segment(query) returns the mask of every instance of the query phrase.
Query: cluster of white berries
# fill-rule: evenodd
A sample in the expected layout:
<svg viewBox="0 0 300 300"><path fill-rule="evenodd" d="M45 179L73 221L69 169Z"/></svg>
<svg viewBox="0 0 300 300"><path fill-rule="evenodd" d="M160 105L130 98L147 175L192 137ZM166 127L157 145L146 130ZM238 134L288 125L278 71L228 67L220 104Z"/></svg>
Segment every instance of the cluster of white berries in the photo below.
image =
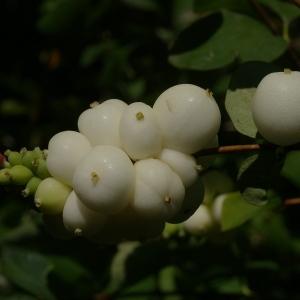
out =
<svg viewBox="0 0 300 300"><path fill-rule="evenodd" d="M137 240L142 241L160 236L166 223L180 223L186 220L199 208L204 196L204 186L199 173L210 166L214 158L204 157L197 160L192 154L204 148L218 147L217 135L221 120L220 110L210 91L190 84L181 84L170 88L161 94L152 107L140 102L129 104L117 99L111 99L101 103L93 103L90 108L82 113L78 120L79 132L73 131L60 132L51 138L48 147L46 165L52 177L44 179L40 184L35 194L35 203L43 214L44 223L51 233L60 238L70 238L81 235L93 242L101 244L115 244L124 240Z"/></svg>
<svg viewBox="0 0 300 300"><path fill-rule="evenodd" d="M284 72L279 72L271 73L264 77L259 84L255 92L252 102L252 114L254 122L260 134L268 141L277 145L284 146L295 144L300 142L300 83L300 71L292 71L289 69L285 69Z"/></svg>

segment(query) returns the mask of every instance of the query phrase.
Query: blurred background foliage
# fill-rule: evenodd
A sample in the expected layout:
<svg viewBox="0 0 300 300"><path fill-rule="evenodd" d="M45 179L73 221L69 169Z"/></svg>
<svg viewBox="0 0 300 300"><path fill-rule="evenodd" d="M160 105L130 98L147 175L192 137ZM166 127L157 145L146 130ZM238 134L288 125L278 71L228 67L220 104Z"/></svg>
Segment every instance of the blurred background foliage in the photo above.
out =
<svg viewBox="0 0 300 300"><path fill-rule="evenodd" d="M288 1L274 0L118 0L114 1L106 0L3 0L0 4L1 39L0 74L0 150L40 147L44 149L53 135L64 130L77 130L77 119L81 112L89 107L90 102L117 98L129 103L137 101L153 104L158 95L171 86L181 83L192 83L212 90L222 112L222 124L219 135L220 145L242 144L254 141L236 131L224 108L225 95L232 73L243 62L255 60L271 62L278 67L300 70L300 10ZM0 299L19 300L46 299L173 299L299 299L300 254L299 205L290 205L299 198L300 176L300 158L297 151L289 153L281 175L274 180L274 194L280 195L281 205L274 210L243 218L243 224L219 239L211 240L205 236L195 237L184 234L178 229L171 229L162 239L144 244L131 242L105 248L100 248L80 238L69 241L57 240L46 232L41 221L41 216L30 209L30 204L22 198L18 188L0 189ZM219 155L212 168L225 174L235 182L238 169L247 154ZM229 209L230 213L237 215L238 211Z"/></svg>

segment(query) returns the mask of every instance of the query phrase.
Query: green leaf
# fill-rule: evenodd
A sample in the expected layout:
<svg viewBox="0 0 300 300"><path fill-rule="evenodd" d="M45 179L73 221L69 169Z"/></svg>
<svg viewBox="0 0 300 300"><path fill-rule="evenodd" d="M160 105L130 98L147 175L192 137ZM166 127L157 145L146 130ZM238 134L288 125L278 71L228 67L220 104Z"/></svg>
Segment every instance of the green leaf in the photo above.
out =
<svg viewBox="0 0 300 300"><path fill-rule="evenodd" d="M88 1L82 0L72 1L74 0L65 0L59 1L48 1L44 2L41 8L42 12L42 17L38 21L37 25L38 29L44 33L49 34L65 34L68 32L74 31L75 26L85 10L88 4Z"/></svg>
<svg viewBox="0 0 300 300"><path fill-rule="evenodd" d="M298 187L300 188L300 151L290 151L287 155L286 157L284 166L281 172L282 175L289 180Z"/></svg>
<svg viewBox="0 0 300 300"><path fill-rule="evenodd" d="M296 8L293 4L281 1L275 0L258 0L260 3L266 6L274 12L281 18L283 22L289 24L289 23L300 15L300 10Z"/></svg>
<svg viewBox="0 0 300 300"><path fill-rule="evenodd" d="M227 111L237 131L252 138L257 138L257 130L252 117L252 99L259 82L269 73L282 71L281 69L269 63L258 61L251 61L243 64L238 67L233 74L226 94L225 105Z"/></svg>
<svg viewBox="0 0 300 300"><path fill-rule="evenodd" d="M268 190L270 187L271 180L274 176L279 174L283 166L283 161L277 157L275 151L274 152L262 153L257 154L253 155L245 160L242 164L240 168L237 176L239 189L244 199L249 203L253 205L260 206L267 204L268 200Z"/></svg>
<svg viewBox="0 0 300 300"><path fill-rule="evenodd" d="M34 252L25 248L13 246L4 246L2 249L2 260L3 272L12 282L26 291L38 297L40 297L46 300L53 300L56 298L54 296L48 288L47 283L47 276L53 267L50 261L44 256L36 252Z"/></svg>
<svg viewBox="0 0 300 300"><path fill-rule="evenodd" d="M222 209L221 226L221 231L227 231L237 227L241 225L247 221L251 219L259 213L276 208L281 204L278 198L275 198L270 201L264 206L255 206L250 204L246 202L239 192L234 192L229 194L228 194L223 203Z"/></svg>
<svg viewBox="0 0 300 300"><path fill-rule="evenodd" d="M242 12L246 12L248 13L254 11L252 7L249 3L249 1L233 0L213 0L207 1L199 0L195 0L194 5L194 11L200 14L201 14L212 11L218 11L222 9L234 10Z"/></svg>
<svg viewBox="0 0 300 300"><path fill-rule="evenodd" d="M159 3L153 0L121 0L121 2L130 7L141 10L146 11L150 11L155 12L160 11L160 8Z"/></svg>
<svg viewBox="0 0 300 300"><path fill-rule="evenodd" d="M244 61L260 60L268 62L272 61L282 55L286 49L286 43L282 37L274 36L265 25L248 16L228 11L221 12L209 14L193 24L181 33L169 57L169 62L176 67L194 70L211 70L221 68L230 64L237 59Z"/></svg>
<svg viewBox="0 0 300 300"><path fill-rule="evenodd" d="M54 256L49 256L49 260L52 262L53 266L53 274L57 275L62 281L69 283L73 283L81 278L92 278L92 273L87 269L79 263L72 259L67 257L56 255Z"/></svg>

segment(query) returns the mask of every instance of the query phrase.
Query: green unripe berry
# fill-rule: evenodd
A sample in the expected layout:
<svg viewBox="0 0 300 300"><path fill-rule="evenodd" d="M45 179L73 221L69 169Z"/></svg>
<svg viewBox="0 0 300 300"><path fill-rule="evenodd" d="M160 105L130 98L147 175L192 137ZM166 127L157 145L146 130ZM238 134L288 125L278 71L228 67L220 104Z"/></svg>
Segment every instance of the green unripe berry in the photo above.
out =
<svg viewBox="0 0 300 300"><path fill-rule="evenodd" d="M11 176L9 171L11 170L8 168L4 168L0 170L0 185L9 185L11 182L10 178Z"/></svg>
<svg viewBox="0 0 300 300"><path fill-rule="evenodd" d="M39 158L37 154L33 151L28 151L24 148L22 148L21 153L23 153L22 162L24 166L25 166L33 172L35 172L36 167L35 166L36 160Z"/></svg>
<svg viewBox="0 0 300 300"><path fill-rule="evenodd" d="M22 192L22 194L25 198L26 197L30 195L34 195L39 185L42 181L43 180L37 177L32 177L28 182L25 188Z"/></svg>
<svg viewBox="0 0 300 300"><path fill-rule="evenodd" d="M42 212L48 215L54 215L62 213L65 203L68 197L72 190L73 189L69 186L52 177L50 177L43 180L39 185L36 191L34 199L35 204L39 209Z"/></svg>
<svg viewBox="0 0 300 300"><path fill-rule="evenodd" d="M12 166L16 165L20 165L24 164L22 162L22 157L21 153L16 151L6 150L4 154L7 156L8 160L11 165Z"/></svg>
<svg viewBox="0 0 300 300"><path fill-rule="evenodd" d="M45 159L45 157L44 153L39 147L35 147L33 151L35 153L36 153L39 158L44 159Z"/></svg>
<svg viewBox="0 0 300 300"><path fill-rule="evenodd" d="M39 178L44 179L49 178L47 177L52 177L47 168L46 161L42 158L38 158L40 159L34 160L35 169L35 173Z"/></svg>
<svg viewBox="0 0 300 300"><path fill-rule="evenodd" d="M22 165L16 165L12 167L9 172L11 176L11 183L14 185L20 186L23 185L27 184L27 183L34 175L31 170L26 167Z"/></svg>

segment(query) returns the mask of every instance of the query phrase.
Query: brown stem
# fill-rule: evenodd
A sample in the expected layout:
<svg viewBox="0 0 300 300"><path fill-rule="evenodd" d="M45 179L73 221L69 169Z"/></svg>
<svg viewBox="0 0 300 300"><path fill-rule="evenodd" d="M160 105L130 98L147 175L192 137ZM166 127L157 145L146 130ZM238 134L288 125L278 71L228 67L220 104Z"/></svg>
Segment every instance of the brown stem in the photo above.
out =
<svg viewBox="0 0 300 300"><path fill-rule="evenodd" d="M300 204L300 198L292 198L290 199L286 199L284 202L284 206L296 205Z"/></svg>
<svg viewBox="0 0 300 300"><path fill-rule="evenodd" d="M204 149L200 150L192 155L197 158L198 157L228 153L236 152L255 151L266 151L275 150L281 147L273 144L249 144L247 145L238 145L222 146L214 148ZM285 152L291 151L294 150L300 150L300 144L296 144L290 146L284 147Z"/></svg>

